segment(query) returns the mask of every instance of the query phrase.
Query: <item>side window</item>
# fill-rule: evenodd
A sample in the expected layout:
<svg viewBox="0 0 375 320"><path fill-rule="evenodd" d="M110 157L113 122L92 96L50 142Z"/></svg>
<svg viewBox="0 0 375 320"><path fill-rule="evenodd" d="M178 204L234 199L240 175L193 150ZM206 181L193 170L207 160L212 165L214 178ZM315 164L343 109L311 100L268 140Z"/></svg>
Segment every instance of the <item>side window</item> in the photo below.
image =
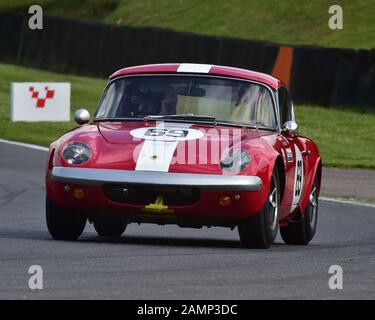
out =
<svg viewBox="0 0 375 320"><path fill-rule="evenodd" d="M288 90L284 87L281 87L278 91L278 96L280 112L280 117L281 125L282 125L287 121L294 121L293 107L289 94Z"/></svg>
<svg viewBox="0 0 375 320"><path fill-rule="evenodd" d="M98 118L104 117L108 116L108 114L110 110L111 105L113 104L114 96L114 84L110 85L105 93L97 113L96 116Z"/></svg>
<svg viewBox="0 0 375 320"><path fill-rule="evenodd" d="M257 107L257 118L256 120L257 124L268 128L276 128L277 124L276 122L276 118L274 110L273 103L270 93L264 88L260 87L259 90L257 104L256 109Z"/></svg>
<svg viewBox="0 0 375 320"><path fill-rule="evenodd" d="M106 90L102 99L100 106L96 115L96 118L124 116L121 112L123 112L123 108L127 106L124 103L124 98L126 97L125 92L125 81L117 80L110 84Z"/></svg>

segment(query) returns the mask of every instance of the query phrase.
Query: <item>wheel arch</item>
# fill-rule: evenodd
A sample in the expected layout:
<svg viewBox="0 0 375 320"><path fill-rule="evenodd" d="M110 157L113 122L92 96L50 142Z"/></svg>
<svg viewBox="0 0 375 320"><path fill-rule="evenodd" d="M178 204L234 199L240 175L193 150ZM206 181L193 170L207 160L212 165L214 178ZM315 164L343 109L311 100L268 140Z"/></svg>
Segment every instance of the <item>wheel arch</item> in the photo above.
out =
<svg viewBox="0 0 375 320"><path fill-rule="evenodd" d="M281 156L279 155L278 155L275 161L274 169L275 168L277 168L279 174L280 190L280 203L282 203L285 192L286 180L286 176L284 162Z"/></svg>
<svg viewBox="0 0 375 320"><path fill-rule="evenodd" d="M318 194L320 194L322 179L322 161L323 160L319 159L317 167L315 171L314 177L317 176L318 178Z"/></svg>
<svg viewBox="0 0 375 320"><path fill-rule="evenodd" d="M314 182L315 177L317 176L319 180L318 195L320 194L322 177L322 162L320 157L317 157L314 162L313 161L310 168L310 173L306 178L306 185L304 186L305 190L303 192L303 196L300 203L299 207L302 213L305 209L309 201L310 192L311 192Z"/></svg>

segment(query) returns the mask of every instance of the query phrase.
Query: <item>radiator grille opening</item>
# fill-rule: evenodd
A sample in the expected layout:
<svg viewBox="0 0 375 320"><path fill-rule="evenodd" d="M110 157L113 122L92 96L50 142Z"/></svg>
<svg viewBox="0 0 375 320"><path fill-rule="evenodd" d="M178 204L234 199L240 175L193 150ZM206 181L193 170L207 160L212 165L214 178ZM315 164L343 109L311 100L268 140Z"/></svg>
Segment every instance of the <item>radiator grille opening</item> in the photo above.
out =
<svg viewBox="0 0 375 320"><path fill-rule="evenodd" d="M168 205L187 205L197 203L200 198L200 190L196 188L186 187L164 186L128 185L124 184L106 184L104 187L104 193L111 201L139 205L147 205L155 202L156 198L161 195L164 199L163 204Z"/></svg>

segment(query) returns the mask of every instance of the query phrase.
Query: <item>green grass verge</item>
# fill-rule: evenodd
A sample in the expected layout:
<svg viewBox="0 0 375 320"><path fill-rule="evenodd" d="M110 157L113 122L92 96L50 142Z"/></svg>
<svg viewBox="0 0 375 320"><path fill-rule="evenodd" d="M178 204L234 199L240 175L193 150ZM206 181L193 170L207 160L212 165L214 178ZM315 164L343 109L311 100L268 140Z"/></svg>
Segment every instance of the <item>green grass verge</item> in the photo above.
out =
<svg viewBox="0 0 375 320"><path fill-rule="evenodd" d="M51 15L63 16L77 19L90 20L120 25L141 26L154 26L211 35L218 35L252 39L266 40L280 43L295 44L306 44L336 47L363 48L375 48L375 6L373 0L338 0L330 3L325 0L316 0L312 1L300 0L187 0L87 0L80 1L71 0L38 0L38 4L42 5L45 13ZM334 4L338 4L342 6L344 14L344 30L329 30L328 25L328 7ZM28 6L36 2L32 0L1 0L0 5L0 11L12 10L25 12Z"/></svg>
<svg viewBox="0 0 375 320"><path fill-rule="evenodd" d="M314 140L317 144L322 155L324 166L344 167L375 168L375 114L371 113L365 113L352 109L325 108L321 107L304 105L306 106L296 106L296 117L300 127L300 132L304 135Z"/></svg>
<svg viewBox="0 0 375 320"><path fill-rule="evenodd" d="M325 166L375 168L375 114L365 114L349 109L334 109L311 106L296 106L296 116L300 126L300 132L314 140L319 146ZM58 74L10 65L0 64L0 137L8 139L47 146L64 132L75 126L74 122L46 122L32 123L20 122L12 123L9 118L10 110L10 82L38 81L51 81L72 82L72 112L79 106L87 107L93 115L106 80Z"/></svg>

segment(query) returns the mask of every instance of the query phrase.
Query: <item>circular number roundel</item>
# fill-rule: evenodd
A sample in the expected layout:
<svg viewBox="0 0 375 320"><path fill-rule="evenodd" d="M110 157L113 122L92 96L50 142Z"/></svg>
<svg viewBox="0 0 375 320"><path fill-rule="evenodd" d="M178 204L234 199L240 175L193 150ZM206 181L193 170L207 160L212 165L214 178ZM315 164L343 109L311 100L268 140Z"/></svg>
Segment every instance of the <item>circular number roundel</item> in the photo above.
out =
<svg viewBox="0 0 375 320"><path fill-rule="evenodd" d="M148 140L169 141L182 141L199 139L203 136L203 132L198 130L189 128L167 127L144 127L142 128L138 128L131 131L130 132L131 135L136 138Z"/></svg>

